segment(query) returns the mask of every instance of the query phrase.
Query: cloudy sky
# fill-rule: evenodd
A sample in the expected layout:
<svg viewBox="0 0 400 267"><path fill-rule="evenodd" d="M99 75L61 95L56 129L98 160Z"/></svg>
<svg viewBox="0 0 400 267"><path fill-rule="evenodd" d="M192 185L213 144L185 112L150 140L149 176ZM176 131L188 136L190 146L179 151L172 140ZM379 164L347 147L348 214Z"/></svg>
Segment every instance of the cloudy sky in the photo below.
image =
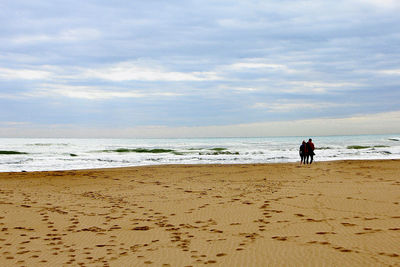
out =
<svg viewBox="0 0 400 267"><path fill-rule="evenodd" d="M211 1L165 1L91 0L83 1L27 0L9 1L0 1L0 136L7 137L21 136L32 137L153 137L208 136L255 136L270 135L400 133L400 7L398 0L351 0Z"/></svg>

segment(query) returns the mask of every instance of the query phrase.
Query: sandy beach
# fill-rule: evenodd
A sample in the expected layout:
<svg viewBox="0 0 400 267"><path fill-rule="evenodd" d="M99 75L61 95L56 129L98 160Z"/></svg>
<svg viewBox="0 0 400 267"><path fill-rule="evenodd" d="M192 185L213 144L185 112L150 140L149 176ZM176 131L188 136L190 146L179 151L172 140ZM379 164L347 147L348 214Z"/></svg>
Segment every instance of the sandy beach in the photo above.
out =
<svg viewBox="0 0 400 267"><path fill-rule="evenodd" d="M350 161L318 162L312 165L301 166L297 163L244 165L177 165L70 171L0 173L0 266L198 266L202 265L231 266L400 266L400 160L377 160L373 161Z"/></svg>

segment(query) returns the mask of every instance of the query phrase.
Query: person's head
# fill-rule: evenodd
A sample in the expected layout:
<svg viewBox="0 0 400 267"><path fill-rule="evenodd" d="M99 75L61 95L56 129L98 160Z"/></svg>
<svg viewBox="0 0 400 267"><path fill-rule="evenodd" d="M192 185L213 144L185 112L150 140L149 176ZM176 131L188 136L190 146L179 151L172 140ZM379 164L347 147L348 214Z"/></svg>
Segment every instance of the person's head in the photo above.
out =
<svg viewBox="0 0 400 267"><path fill-rule="evenodd" d="M312 139L311 138L307 141L312 142Z"/></svg>
<svg viewBox="0 0 400 267"><path fill-rule="evenodd" d="M305 144L306 143L304 139L302 142L302 144Z"/></svg>

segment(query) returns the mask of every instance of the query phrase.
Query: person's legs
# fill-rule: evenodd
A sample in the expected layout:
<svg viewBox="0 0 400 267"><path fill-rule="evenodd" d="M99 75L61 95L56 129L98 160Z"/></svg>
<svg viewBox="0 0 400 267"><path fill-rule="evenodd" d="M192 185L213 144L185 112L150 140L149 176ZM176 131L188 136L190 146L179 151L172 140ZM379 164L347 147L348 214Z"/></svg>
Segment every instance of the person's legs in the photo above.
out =
<svg viewBox="0 0 400 267"><path fill-rule="evenodd" d="M306 163L309 164L309 155L306 155Z"/></svg>
<svg viewBox="0 0 400 267"><path fill-rule="evenodd" d="M311 153L310 158L310 164L312 164L313 160L313 155Z"/></svg>

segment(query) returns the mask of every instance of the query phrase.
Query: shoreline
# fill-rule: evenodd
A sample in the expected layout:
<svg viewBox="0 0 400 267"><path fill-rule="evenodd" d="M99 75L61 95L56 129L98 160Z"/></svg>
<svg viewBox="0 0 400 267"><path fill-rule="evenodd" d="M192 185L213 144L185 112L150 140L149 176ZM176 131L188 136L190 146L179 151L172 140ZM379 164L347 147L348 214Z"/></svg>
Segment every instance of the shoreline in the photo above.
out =
<svg viewBox="0 0 400 267"><path fill-rule="evenodd" d="M188 166L192 167L201 166L241 166L239 165L248 166L252 166L285 165L291 165L308 166L315 165L319 163L325 163L356 162L377 162L396 161L400 162L400 159L340 159L336 160L315 161L315 159L312 164L300 164L300 161L294 162L276 162L254 163L201 163L193 164L195 163L188 164L184 163L180 164L165 164L143 165L137 165L118 167L94 168L74 169L52 170L26 171L0 171L0 175L4 173L24 173L57 172L80 171L104 171L112 169L116 170L121 169L143 168L150 167L148 168L159 167L183 167Z"/></svg>
<svg viewBox="0 0 400 267"><path fill-rule="evenodd" d="M400 264L400 227L400 176L400 160L346 160L318 162L304 166L298 163L160 165L78 170L29 172L0 172L0 263L4 266L58 266L62 265L99 266L203 266L263 266L267 265L326 266L363 266L368 265L391 266Z"/></svg>

